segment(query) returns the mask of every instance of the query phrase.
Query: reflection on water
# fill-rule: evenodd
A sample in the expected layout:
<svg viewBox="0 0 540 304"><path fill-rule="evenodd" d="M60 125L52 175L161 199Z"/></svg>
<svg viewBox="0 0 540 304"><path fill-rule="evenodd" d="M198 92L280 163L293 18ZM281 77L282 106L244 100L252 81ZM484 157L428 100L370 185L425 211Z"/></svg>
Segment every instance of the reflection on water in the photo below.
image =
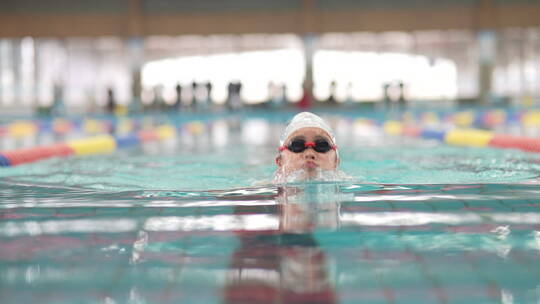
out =
<svg viewBox="0 0 540 304"><path fill-rule="evenodd" d="M537 303L540 299L540 203L538 186L502 184L403 185L317 183L294 184L278 187L243 188L220 191L151 191L97 192L74 188L60 188L0 183L0 303L52 302L57 303L384 303Z"/></svg>
<svg viewBox="0 0 540 304"><path fill-rule="evenodd" d="M265 233L254 233L248 229L236 230L240 244L232 256L230 265L231 275L227 277L224 294L225 303L337 303L337 296L330 278L326 255L319 245L314 233L318 229L336 229L339 225L339 204L342 197L338 185L321 183L279 187L276 197L277 208L275 216L279 225ZM244 214L243 207L236 207L235 213Z"/></svg>

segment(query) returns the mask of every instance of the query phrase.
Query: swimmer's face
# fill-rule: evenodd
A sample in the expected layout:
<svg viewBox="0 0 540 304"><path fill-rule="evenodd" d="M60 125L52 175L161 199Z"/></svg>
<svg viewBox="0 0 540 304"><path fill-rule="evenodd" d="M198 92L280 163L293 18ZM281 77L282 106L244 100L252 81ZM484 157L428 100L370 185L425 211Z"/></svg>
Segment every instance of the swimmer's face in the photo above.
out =
<svg viewBox="0 0 540 304"><path fill-rule="evenodd" d="M336 151L332 149L325 153L316 152L313 148L306 148L303 152L295 153L287 149L283 150L276 159L276 163L281 173L286 174L303 169L309 174L313 174L314 175L317 169L330 170L335 170L339 163L337 156ZM285 140L284 145L287 146L293 141L297 139L301 139L307 142L315 142L319 140L325 140L332 145L334 145L331 139L325 131L319 128L313 127L307 127L295 131Z"/></svg>

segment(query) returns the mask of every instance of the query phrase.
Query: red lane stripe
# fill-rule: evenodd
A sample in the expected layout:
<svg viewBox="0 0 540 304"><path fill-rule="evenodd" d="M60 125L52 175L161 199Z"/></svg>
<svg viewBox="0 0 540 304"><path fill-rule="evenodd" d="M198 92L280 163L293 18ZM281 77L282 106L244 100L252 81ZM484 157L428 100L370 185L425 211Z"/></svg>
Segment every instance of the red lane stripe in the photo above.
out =
<svg viewBox="0 0 540 304"><path fill-rule="evenodd" d="M514 148L526 151L535 152L540 152L540 138L531 138L518 136L500 135L496 135L489 143L488 145L493 147L504 148Z"/></svg>
<svg viewBox="0 0 540 304"><path fill-rule="evenodd" d="M24 149L14 150L1 153L9 160L11 165L14 166L19 164L33 162L38 160L52 157L57 156L66 156L74 154L74 151L68 146L64 144L58 144L56 145Z"/></svg>
<svg viewBox="0 0 540 304"><path fill-rule="evenodd" d="M404 125L402 131L403 135L409 136L412 137L419 137L420 133L421 133L421 129L414 126L406 125Z"/></svg>
<svg viewBox="0 0 540 304"><path fill-rule="evenodd" d="M157 140L159 139L158 135L155 131L147 130L142 130L137 133L140 141L152 141Z"/></svg>

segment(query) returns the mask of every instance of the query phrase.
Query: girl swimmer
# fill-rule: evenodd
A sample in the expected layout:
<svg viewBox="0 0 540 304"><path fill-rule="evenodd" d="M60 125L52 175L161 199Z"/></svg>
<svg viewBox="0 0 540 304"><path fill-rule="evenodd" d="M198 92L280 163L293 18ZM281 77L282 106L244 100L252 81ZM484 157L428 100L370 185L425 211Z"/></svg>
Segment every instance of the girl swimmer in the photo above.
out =
<svg viewBox="0 0 540 304"><path fill-rule="evenodd" d="M334 180L341 172L337 171L340 161L333 131L327 123L320 117L310 112L303 112L296 115L288 125L281 137L280 142L279 153L276 159L277 168L274 178L274 183L282 183L306 180Z"/></svg>

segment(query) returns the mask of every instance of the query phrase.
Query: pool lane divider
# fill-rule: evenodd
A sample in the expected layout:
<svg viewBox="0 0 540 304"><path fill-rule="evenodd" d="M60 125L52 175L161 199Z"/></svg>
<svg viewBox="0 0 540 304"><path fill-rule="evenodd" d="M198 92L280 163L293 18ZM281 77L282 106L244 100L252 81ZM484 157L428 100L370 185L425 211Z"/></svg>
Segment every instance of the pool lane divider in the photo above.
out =
<svg viewBox="0 0 540 304"><path fill-rule="evenodd" d="M162 137L167 133L171 133L172 127L167 125L155 126L153 119L134 119L130 118L106 119L99 119L87 118L80 120L71 120L63 118L58 118L51 120L18 120L4 125L0 125L0 136L6 136L18 138L35 135L39 133L45 133L66 134L75 130L79 130L89 135L94 135L116 133L123 134L136 133L139 125L143 124L143 133L144 137L156 137L151 134L153 129L157 128L157 133L162 134L156 138ZM205 123L195 120L184 124L185 129L192 134L200 134L205 132Z"/></svg>
<svg viewBox="0 0 540 304"><path fill-rule="evenodd" d="M63 118L28 120L17 120L0 126L0 136L6 136L18 138L29 136L33 136L39 133L47 133L52 132L56 134L66 134L74 130L79 130L91 135L117 132L123 134L135 132L139 125L147 122L153 124L153 119L145 119L125 117L117 117L115 118L95 118L73 119ZM403 113L403 118L400 122L409 123L415 123L419 122L425 125L439 124L443 121L461 128L492 128L502 125L519 123L526 127L540 127L540 110L513 110L491 109L489 110L470 110L455 112L448 114L439 113L432 111L428 111L419 113L407 112ZM186 128L193 134L197 134L204 131L204 124L194 120L193 122L186 124Z"/></svg>
<svg viewBox="0 0 540 304"><path fill-rule="evenodd" d="M419 127L404 124L398 121L388 121L383 124L383 129L386 134L393 135L402 135L410 137L417 137L426 139L437 140L452 145L474 147L485 147L504 148L517 149L529 152L540 152L540 138L532 138L528 137L499 134L495 134L489 131L477 129L434 130L418 128Z"/></svg>
<svg viewBox="0 0 540 304"><path fill-rule="evenodd" d="M101 154L113 152L116 148L116 141L114 137L110 135L100 135L84 139L69 141L68 140L67 145L73 150L75 155L86 155Z"/></svg>
<svg viewBox="0 0 540 304"><path fill-rule="evenodd" d="M58 156L60 157L75 154L72 148L65 144L58 144L56 145L46 146L23 149L21 149L5 152L0 153L0 159L3 158L4 162L0 161L0 166L13 166L25 163L33 162L39 160L52 157Z"/></svg>
<svg viewBox="0 0 540 304"><path fill-rule="evenodd" d="M1 154L0 155L0 167L6 167L11 165L11 164L6 156L5 156Z"/></svg>
<svg viewBox="0 0 540 304"><path fill-rule="evenodd" d="M424 129L420 131L420 137L428 139L433 139L441 141L445 141L446 132L437 130L435 130Z"/></svg>
<svg viewBox="0 0 540 304"><path fill-rule="evenodd" d="M57 118L50 120L18 120L4 125L0 125L0 136L7 136L16 138L20 138L35 135L39 133L45 133L66 134L75 130L80 130L88 134L98 135L97 134L111 133L115 125L115 121L110 119L97 119L87 118L80 120L72 120L64 118ZM126 131L133 131L135 127L135 123L132 119L122 118L117 120L116 124L122 133L126 133Z"/></svg>
<svg viewBox="0 0 540 304"><path fill-rule="evenodd" d="M482 147L488 146L491 141L495 136L493 132L475 129L456 129L448 131L444 135L444 142L445 142L451 145L463 146Z"/></svg>
<svg viewBox="0 0 540 304"><path fill-rule="evenodd" d="M6 128L6 133L10 135L11 137L20 138L32 135L37 133L39 129L36 123L31 121L18 121L8 125Z"/></svg>
<svg viewBox="0 0 540 304"><path fill-rule="evenodd" d="M111 153L120 148L131 147L145 142L165 140L176 136L176 129L168 125L163 125L150 130L144 130L134 134L129 134L113 136L108 134L100 135L82 139L69 141L65 143L23 149L19 149L5 152L0 152L0 167L15 166L21 164L33 162L44 159L54 157L64 157L72 155L77 155L81 156Z"/></svg>
<svg viewBox="0 0 540 304"><path fill-rule="evenodd" d="M406 123L419 123L423 125L428 125L439 124L443 122L454 125L459 128L485 128L492 129L498 126L504 125L515 124L519 123L526 127L536 127L540 126L540 110L514 110L490 109L488 110L466 110L444 114L433 111L429 111L417 113L413 113L408 111L404 112L402 117L401 122Z"/></svg>
<svg viewBox="0 0 540 304"><path fill-rule="evenodd" d="M489 145L493 147L502 148L514 148L529 152L536 152L540 153L540 138L531 138L515 136L499 135L491 140Z"/></svg>

